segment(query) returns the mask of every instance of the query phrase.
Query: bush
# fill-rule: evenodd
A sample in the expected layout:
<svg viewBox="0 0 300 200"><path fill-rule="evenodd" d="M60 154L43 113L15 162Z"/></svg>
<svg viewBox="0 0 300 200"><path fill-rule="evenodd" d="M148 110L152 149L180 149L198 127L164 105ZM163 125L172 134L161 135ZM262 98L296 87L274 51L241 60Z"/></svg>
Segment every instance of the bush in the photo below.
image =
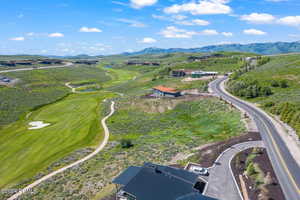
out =
<svg viewBox="0 0 300 200"><path fill-rule="evenodd" d="M280 87L283 88L287 88L288 86L288 84L286 80L281 80L280 83Z"/></svg>
<svg viewBox="0 0 300 200"><path fill-rule="evenodd" d="M280 85L278 81L274 80L271 81L271 86L274 87L279 87Z"/></svg>
<svg viewBox="0 0 300 200"><path fill-rule="evenodd" d="M121 147L124 148L130 148L134 146L131 140L127 139L122 139L121 142Z"/></svg>
<svg viewBox="0 0 300 200"><path fill-rule="evenodd" d="M275 103L271 101L272 102L266 102L264 105L264 107L271 107L275 106Z"/></svg>

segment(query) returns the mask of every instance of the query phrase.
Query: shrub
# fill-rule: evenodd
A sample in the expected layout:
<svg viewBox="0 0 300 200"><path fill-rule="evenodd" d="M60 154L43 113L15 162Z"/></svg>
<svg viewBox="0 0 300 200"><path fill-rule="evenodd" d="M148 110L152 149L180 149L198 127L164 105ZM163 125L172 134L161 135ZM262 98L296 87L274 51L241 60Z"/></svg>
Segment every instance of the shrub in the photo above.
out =
<svg viewBox="0 0 300 200"><path fill-rule="evenodd" d="M287 88L288 86L288 84L286 80L281 80L280 83L280 87L283 88Z"/></svg>
<svg viewBox="0 0 300 200"><path fill-rule="evenodd" d="M278 81L274 80L271 81L271 86L274 87L279 87L280 85Z"/></svg>
<svg viewBox="0 0 300 200"><path fill-rule="evenodd" d="M122 139L121 142L121 147L124 148L130 148L134 146L131 140L127 139Z"/></svg>

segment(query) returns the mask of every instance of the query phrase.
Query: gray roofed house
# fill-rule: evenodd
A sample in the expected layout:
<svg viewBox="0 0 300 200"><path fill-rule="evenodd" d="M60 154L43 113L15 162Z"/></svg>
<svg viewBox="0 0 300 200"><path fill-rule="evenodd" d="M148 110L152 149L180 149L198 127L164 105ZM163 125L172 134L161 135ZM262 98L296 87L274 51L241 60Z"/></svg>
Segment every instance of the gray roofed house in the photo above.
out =
<svg viewBox="0 0 300 200"><path fill-rule="evenodd" d="M167 166L158 165L150 163L146 163L141 167L132 166L128 168L116 178L112 181L118 186L117 200L216 200L201 194L201 189L197 187L201 181L198 177L198 175L191 172L185 170Z"/></svg>

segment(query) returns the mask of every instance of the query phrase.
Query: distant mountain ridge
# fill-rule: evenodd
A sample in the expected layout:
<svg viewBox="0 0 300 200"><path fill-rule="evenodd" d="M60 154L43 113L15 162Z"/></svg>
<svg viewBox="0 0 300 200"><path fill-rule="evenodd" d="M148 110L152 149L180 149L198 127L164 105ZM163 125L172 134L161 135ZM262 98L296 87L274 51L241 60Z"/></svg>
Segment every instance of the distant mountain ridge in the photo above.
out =
<svg viewBox="0 0 300 200"><path fill-rule="evenodd" d="M128 52L121 54L124 55L138 55L149 54L172 53L180 52L185 53L205 53L222 51L243 52L247 52L261 54L265 55L274 54L278 54L291 53L300 52L300 41L295 41L297 42L285 42L263 43L241 44L231 44L217 45L213 45L197 48L187 48L189 49L181 48L172 48L166 49L151 47L140 51L134 52Z"/></svg>

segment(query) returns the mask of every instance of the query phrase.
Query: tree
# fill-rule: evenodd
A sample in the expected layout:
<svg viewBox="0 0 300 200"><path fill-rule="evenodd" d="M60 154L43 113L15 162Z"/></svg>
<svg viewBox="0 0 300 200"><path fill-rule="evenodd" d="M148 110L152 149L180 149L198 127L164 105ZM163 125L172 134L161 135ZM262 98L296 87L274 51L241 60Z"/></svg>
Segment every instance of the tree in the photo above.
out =
<svg viewBox="0 0 300 200"><path fill-rule="evenodd" d="M271 81L271 86L274 87L279 87L280 85L278 81L274 80Z"/></svg>
<svg viewBox="0 0 300 200"><path fill-rule="evenodd" d="M283 88L287 88L288 86L288 84L286 80L281 80L280 83L280 87Z"/></svg>
<svg viewBox="0 0 300 200"><path fill-rule="evenodd" d="M122 138L121 143L122 148L130 148L134 146L131 140L129 139L123 139Z"/></svg>

